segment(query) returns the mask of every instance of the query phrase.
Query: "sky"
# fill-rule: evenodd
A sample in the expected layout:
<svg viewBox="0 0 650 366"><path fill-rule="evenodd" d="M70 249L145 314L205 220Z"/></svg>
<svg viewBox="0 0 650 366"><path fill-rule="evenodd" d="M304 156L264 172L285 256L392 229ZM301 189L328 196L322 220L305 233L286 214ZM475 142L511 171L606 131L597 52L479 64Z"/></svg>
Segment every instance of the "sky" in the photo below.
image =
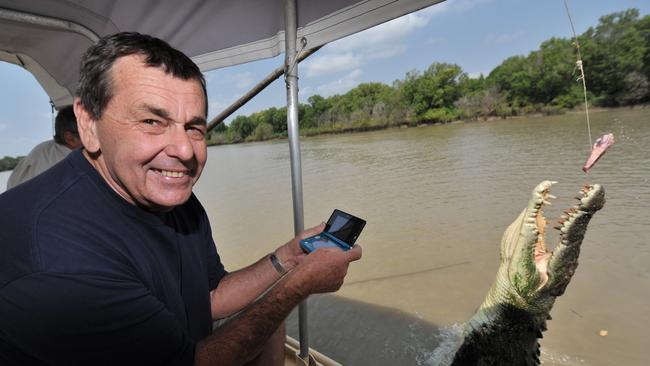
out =
<svg viewBox="0 0 650 366"><path fill-rule="evenodd" d="M527 54L538 49L542 42L552 37L572 38L571 28L562 0L450 0L402 17L329 44L298 65L300 101L305 103L310 95L318 94L325 97L346 92L362 82L382 82L390 85L394 80L403 79L408 71L416 70L423 71L435 61L457 64L472 77L486 75L508 57ZM48 97L30 73L12 64L0 62L0 157L25 155L37 144L52 137L53 116ZM209 120L217 114L277 67L283 64L284 55L273 58L206 72L209 107ZM578 35L597 24L601 16L631 8L639 9L641 17L650 13L650 0L569 0L569 8ZM234 114L248 114L274 106L284 107L286 95L283 78L280 78Z"/></svg>

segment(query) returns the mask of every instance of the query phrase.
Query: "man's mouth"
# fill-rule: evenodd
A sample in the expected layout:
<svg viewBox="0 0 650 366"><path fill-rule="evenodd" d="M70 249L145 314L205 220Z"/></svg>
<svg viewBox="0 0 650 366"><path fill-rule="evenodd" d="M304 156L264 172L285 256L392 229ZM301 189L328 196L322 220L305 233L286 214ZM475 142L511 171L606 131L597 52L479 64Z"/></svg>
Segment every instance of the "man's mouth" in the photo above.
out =
<svg viewBox="0 0 650 366"><path fill-rule="evenodd" d="M183 177L187 175L187 171L176 171L157 169L151 169L155 172L165 177L175 178L179 178Z"/></svg>

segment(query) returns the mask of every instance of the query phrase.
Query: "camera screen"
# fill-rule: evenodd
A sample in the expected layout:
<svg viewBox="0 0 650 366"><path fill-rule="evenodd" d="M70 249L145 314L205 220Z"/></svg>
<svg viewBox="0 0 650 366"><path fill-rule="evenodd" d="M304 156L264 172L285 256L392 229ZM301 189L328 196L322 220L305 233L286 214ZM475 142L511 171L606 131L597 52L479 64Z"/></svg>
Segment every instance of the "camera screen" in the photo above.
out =
<svg viewBox="0 0 650 366"><path fill-rule="evenodd" d="M324 235L322 236L317 236L315 240L311 242L312 246L313 246L313 250L315 250L321 247L341 247L335 243Z"/></svg>
<svg viewBox="0 0 650 366"><path fill-rule="evenodd" d="M328 221L328 225L327 232L346 243L352 246L358 237L361 231L365 225L365 221L336 209Z"/></svg>

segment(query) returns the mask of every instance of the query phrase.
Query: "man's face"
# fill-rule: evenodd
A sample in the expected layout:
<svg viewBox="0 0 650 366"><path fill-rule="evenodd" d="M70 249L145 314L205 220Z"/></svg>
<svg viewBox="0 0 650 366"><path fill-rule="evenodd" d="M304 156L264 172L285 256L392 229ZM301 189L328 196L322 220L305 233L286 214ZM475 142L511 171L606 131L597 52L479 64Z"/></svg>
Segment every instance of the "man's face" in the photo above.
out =
<svg viewBox="0 0 650 366"><path fill-rule="evenodd" d="M111 69L113 96L107 105L100 120L95 121L88 117L87 129L81 135L91 162L111 187L126 200L154 211L166 211L187 201L191 194L193 184L198 180L207 159L207 151L204 137L206 130L205 102L201 84L195 80L183 80L166 73L160 68L150 67L143 64L140 55L118 58Z"/></svg>

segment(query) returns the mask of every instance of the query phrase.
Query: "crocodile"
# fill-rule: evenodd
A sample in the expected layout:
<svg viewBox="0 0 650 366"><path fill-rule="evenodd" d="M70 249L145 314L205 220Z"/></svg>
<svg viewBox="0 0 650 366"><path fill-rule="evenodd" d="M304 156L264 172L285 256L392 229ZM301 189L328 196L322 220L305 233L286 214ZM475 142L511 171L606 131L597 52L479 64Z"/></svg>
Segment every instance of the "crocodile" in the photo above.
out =
<svg viewBox="0 0 650 366"><path fill-rule="evenodd" d="M550 194L550 187L557 182L544 181L535 187L528 205L519 216L505 231L500 245L500 265L495 279L482 304L475 314L463 327L459 347L453 356L452 365L539 365L540 348L538 340L546 329L546 321L551 319L550 312L557 297L564 293L577 267L580 248L590 219L605 204L605 195L603 187L597 184L584 186L577 197L577 204L565 211L556 227L560 232L560 239L554 250L547 249L545 236L548 222L543 215L544 206L550 204L549 200L556 197Z"/></svg>

